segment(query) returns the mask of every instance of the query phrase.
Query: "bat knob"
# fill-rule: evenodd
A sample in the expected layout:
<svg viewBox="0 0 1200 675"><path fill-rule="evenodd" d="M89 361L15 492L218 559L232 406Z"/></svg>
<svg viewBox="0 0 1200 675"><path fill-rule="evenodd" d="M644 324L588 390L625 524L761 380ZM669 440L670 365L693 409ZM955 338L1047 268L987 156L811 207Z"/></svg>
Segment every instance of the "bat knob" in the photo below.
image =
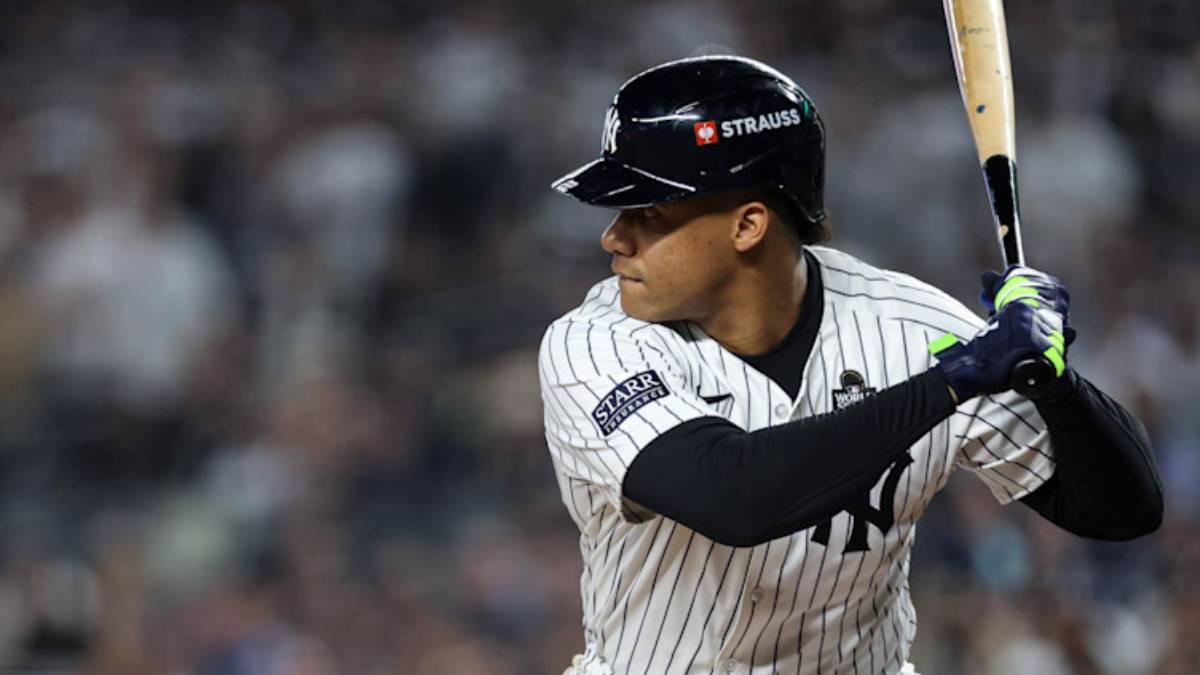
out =
<svg viewBox="0 0 1200 675"><path fill-rule="evenodd" d="M1012 389L1022 396L1034 400L1043 399L1058 376L1054 365L1044 358L1034 358L1020 361L1014 367L1010 375L1010 385Z"/></svg>

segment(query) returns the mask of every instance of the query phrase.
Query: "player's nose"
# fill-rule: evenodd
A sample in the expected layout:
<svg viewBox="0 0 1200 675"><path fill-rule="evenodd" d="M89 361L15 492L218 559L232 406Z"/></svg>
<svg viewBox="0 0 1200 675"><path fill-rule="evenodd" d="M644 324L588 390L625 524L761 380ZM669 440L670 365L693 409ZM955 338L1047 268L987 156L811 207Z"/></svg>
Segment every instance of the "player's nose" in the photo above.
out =
<svg viewBox="0 0 1200 675"><path fill-rule="evenodd" d="M623 210L619 212L603 233L601 239L602 249L611 254L618 254L626 256L632 256L636 249L633 237L633 230L631 226L629 213Z"/></svg>

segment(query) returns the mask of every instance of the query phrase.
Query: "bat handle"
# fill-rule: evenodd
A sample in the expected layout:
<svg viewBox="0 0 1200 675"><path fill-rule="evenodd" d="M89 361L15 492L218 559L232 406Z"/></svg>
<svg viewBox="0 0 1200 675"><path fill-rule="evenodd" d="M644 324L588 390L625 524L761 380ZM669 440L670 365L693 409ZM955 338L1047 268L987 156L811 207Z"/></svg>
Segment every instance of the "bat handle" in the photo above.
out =
<svg viewBox="0 0 1200 675"><path fill-rule="evenodd" d="M1001 251L1007 265L1025 265L1020 229L1019 206L1017 194L1017 173L1015 161L1006 155L995 155L988 158L982 167L985 181L995 220ZM1047 359L1041 356L1017 362L1010 374L1010 387L1019 394L1030 399L1037 400L1045 396L1057 377L1056 367Z"/></svg>
<svg viewBox="0 0 1200 675"><path fill-rule="evenodd" d="M1057 372L1055 366L1044 357L1021 360L1014 367L1010 375L1010 388L1023 396L1032 400L1044 398L1057 378Z"/></svg>
<svg viewBox="0 0 1200 675"><path fill-rule="evenodd" d="M1013 159L1005 155L993 155L986 160L982 166L984 179L993 215L1002 257L1008 265L1024 265L1024 253L1022 243L1017 185L1017 166Z"/></svg>

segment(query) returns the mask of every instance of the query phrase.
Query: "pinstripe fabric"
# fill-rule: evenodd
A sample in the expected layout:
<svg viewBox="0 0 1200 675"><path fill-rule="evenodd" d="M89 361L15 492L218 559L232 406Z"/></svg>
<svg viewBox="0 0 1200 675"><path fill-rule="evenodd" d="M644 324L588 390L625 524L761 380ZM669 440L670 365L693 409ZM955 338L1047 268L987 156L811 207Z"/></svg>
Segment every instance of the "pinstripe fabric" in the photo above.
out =
<svg viewBox="0 0 1200 675"><path fill-rule="evenodd" d="M978 476L1003 504L1033 491L1053 473L1054 463L1048 435L1032 404L1012 393L973 399L909 448L910 464L897 463L872 489L868 504L880 510L891 472L893 519L886 531L865 522L867 550L847 550L856 528L855 517L843 511L828 523L827 534L816 538L817 527L755 547L736 549L716 543L682 525L626 502L620 492L625 471L640 449L675 425L702 416L717 415L749 431L832 410L843 372L857 371L872 389L886 388L932 366L926 344L947 331L967 340L984 322L946 294L906 275L881 270L834 249L813 246L826 292L822 323L795 400L768 378L722 348L692 323L647 324L622 313L615 278L596 284L582 305L550 325L541 344L539 363L547 441L565 507L581 532L583 628L587 646L619 675L748 673L752 675L837 673L896 674L905 666L918 623L908 589L909 556L918 518L957 467ZM656 371L671 394L645 404L606 436L590 413L623 381L648 370ZM837 452L838 448L797 448L796 452Z"/></svg>

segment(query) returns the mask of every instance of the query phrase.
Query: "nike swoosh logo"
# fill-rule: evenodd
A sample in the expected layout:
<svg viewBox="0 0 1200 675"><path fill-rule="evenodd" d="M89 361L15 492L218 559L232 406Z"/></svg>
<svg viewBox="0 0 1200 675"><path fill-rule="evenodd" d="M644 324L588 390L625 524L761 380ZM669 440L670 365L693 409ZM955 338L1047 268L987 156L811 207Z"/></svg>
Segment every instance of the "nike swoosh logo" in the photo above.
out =
<svg viewBox="0 0 1200 675"><path fill-rule="evenodd" d="M713 396L700 396L707 404L715 404L731 398L732 395L729 393L722 394Z"/></svg>

